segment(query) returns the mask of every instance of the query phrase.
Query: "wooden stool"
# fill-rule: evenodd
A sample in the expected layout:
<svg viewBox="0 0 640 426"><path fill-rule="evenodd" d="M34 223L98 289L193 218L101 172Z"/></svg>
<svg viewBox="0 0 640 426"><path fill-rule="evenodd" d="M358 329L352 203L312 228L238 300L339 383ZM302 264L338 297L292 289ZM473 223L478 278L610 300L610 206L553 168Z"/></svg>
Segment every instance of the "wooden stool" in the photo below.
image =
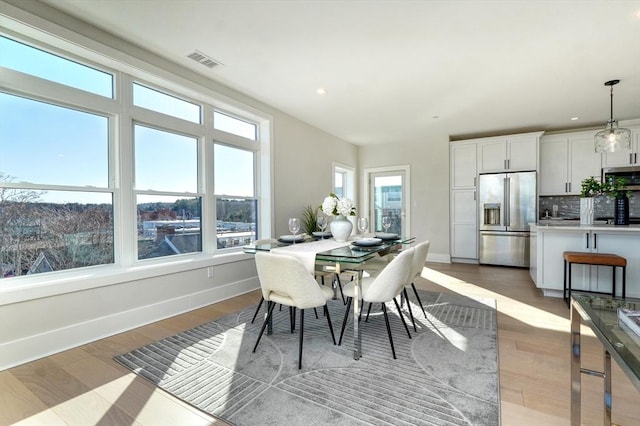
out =
<svg viewBox="0 0 640 426"><path fill-rule="evenodd" d="M605 266L611 266L613 271L612 278L612 288L611 295L615 298L616 289L615 272L617 267L622 267L622 297L626 298L626 266L627 262L625 258L614 254L602 253L592 253L567 251L563 253L564 261L564 281L563 298L569 305L571 294L571 268L572 264L579 264ZM593 293L600 293L609 294L602 292L597 292L589 291ZM568 271L568 280L567 277L567 269Z"/></svg>

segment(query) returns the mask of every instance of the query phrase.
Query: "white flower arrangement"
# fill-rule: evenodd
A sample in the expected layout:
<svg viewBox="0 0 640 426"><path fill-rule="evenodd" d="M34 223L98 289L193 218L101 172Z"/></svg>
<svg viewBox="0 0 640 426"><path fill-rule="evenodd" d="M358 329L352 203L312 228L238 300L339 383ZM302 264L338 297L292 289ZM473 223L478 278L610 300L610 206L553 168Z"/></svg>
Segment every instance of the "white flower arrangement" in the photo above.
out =
<svg viewBox="0 0 640 426"><path fill-rule="evenodd" d="M347 197L339 198L335 193L330 193L330 195L325 198L321 206L321 208L324 214L329 215L335 216L339 215L348 216L356 216L356 208L353 201Z"/></svg>

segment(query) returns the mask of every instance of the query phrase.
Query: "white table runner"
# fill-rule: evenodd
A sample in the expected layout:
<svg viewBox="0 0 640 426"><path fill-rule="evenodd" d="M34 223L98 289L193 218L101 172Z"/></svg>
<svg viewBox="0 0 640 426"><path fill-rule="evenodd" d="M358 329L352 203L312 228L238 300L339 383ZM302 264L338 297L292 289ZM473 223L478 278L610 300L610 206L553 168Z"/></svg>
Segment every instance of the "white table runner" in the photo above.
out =
<svg viewBox="0 0 640 426"><path fill-rule="evenodd" d="M317 253L341 247L349 246L349 242L338 242L332 239L327 239L325 240L319 240L307 243L292 244L288 246L271 249L271 253L284 254L297 258L308 270L311 274L315 274L315 258Z"/></svg>

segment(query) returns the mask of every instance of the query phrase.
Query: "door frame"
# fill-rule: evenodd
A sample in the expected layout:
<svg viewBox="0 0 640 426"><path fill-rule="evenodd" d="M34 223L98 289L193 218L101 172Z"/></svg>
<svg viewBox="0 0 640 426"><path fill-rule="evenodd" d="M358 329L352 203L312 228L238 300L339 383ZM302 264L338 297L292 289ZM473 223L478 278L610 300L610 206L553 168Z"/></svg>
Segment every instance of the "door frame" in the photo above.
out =
<svg viewBox="0 0 640 426"><path fill-rule="evenodd" d="M411 188L410 184L411 178L409 163L404 165L400 165L380 167L364 168L362 172L362 181L361 186L362 202L361 215L368 218L370 224L373 224L371 214L370 204L372 200L370 200L371 180L371 175L377 173L399 172L404 174L403 191L403 202L404 206L403 215L403 220L405 227L405 235L411 236L411 204L410 200ZM372 233L372 225L368 231Z"/></svg>

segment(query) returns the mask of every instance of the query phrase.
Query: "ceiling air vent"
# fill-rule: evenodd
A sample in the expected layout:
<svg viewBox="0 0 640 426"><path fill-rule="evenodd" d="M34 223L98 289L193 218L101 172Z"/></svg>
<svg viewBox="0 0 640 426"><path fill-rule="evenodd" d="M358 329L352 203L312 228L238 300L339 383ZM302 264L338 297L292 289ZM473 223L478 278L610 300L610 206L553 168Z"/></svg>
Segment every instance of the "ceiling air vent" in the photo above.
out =
<svg viewBox="0 0 640 426"><path fill-rule="evenodd" d="M196 50L194 52L188 55L188 57L207 67L212 69L218 66L222 65L223 64L211 58Z"/></svg>

